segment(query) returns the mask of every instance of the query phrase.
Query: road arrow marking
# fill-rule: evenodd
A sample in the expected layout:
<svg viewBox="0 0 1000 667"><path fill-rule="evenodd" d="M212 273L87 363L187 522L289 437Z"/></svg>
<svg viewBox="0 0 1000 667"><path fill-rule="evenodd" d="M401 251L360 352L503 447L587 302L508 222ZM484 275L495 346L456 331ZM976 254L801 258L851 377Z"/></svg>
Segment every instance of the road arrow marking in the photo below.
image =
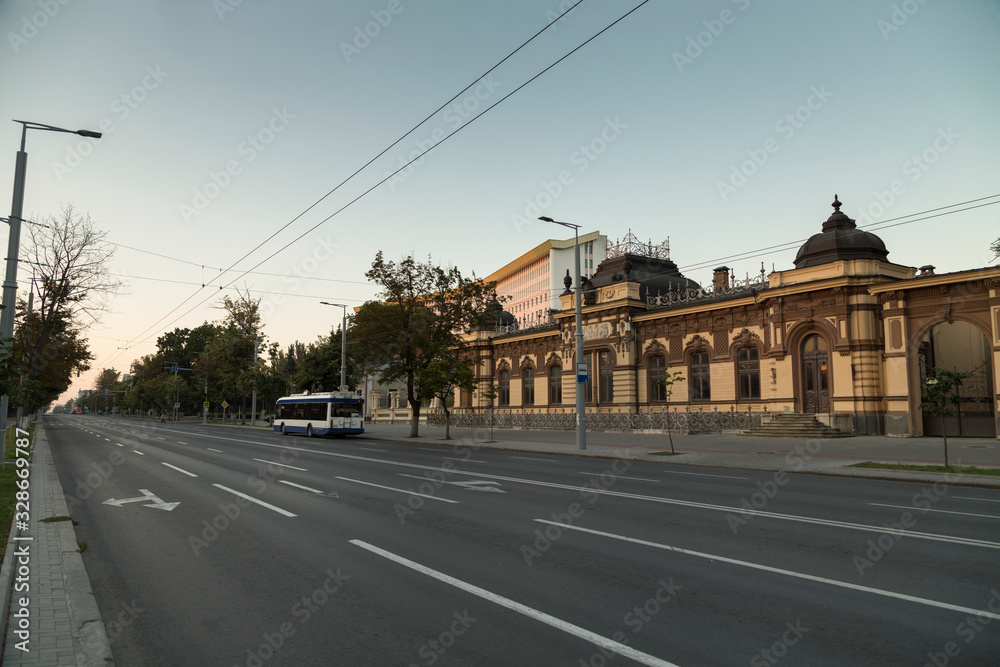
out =
<svg viewBox="0 0 1000 667"><path fill-rule="evenodd" d="M145 494L141 497L122 499L117 499L111 498L102 503L120 507L127 503L138 502L148 502L143 506L151 507L168 511L172 511L175 507L179 505L179 502L166 503L147 489L139 489L140 493Z"/></svg>
<svg viewBox="0 0 1000 667"><path fill-rule="evenodd" d="M440 483L459 486L467 490L474 491L492 492L507 493L496 486L499 486L499 482L482 480L471 480L459 482L447 481L440 480ZM438 483L438 481L425 476L419 476L400 473L399 476L405 477Z"/></svg>

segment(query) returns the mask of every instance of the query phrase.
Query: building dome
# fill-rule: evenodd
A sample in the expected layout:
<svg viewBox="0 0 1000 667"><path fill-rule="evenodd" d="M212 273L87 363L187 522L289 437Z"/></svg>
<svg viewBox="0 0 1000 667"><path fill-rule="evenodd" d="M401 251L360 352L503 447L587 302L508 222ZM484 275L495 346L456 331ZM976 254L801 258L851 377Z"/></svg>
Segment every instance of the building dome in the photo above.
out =
<svg viewBox="0 0 1000 667"><path fill-rule="evenodd" d="M829 263L840 260L871 259L886 261L888 253L884 243L877 235L858 229L854 220L840 211L841 204L836 195L832 205L835 211L823 224L821 233L813 235L800 248L794 262L796 268L804 268Z"/></svg>

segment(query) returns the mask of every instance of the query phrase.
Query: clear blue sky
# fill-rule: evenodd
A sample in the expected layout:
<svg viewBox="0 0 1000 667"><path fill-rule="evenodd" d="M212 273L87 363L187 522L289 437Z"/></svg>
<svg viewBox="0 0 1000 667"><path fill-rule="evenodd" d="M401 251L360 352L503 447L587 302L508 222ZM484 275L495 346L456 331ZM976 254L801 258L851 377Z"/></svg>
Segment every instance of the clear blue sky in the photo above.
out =
<svg viewBox="0 0 1000 667"><path fill-rule="evenodd" d="M265 333L283 345L328 333L341 311L317 304L320 299L359 305L375 293L362 276L379 249L392 260L410 253L484 276L562 229L530 221L542 214L620 239L629 231L658 243L669 236L673 258L692 279L707 283L714 265L727 264L742 274L791 268L795 249L738 259L727 257L818 233L836 192L849 216L871 223L1000 193L1000 2L994 0L934 1L848 0L840 3L732 1L670 2L653 0L470 125L467 115L495 102L639 3L585 0L577 9L407 139L238 265L248 270L302 234L299 240L255 269L278 276L228 274L221 282L247 286L265 299ZM204 280L220 285L210 267L229 267L541 28L560 10L560 2L358 1L350 2L225 0L178 3L17 1L0 3L3 96L0 100L0 183L11 184L20 131L13 118L72 128L106 129L100 142L46 132L30 132L25 216L44 219L68 202L90 215L115 243L167 255L170 260L119 247L113 272L128 276L129 294L112 300L113 313L88 332L96 366L71 389L88 388L103 366L125 371L133 358L154 351L157 334L221 318L219 288L198 290ZM878 231L896 263L953 271L990 264L989 243L1000 236L999 205ZM402 177L383 184L314 230L309 230L400 166L412 152L458 127L465 127ZM193 299L157 325L158 321L191 295ZM306 272L308 280L280 276Z"/></svg>

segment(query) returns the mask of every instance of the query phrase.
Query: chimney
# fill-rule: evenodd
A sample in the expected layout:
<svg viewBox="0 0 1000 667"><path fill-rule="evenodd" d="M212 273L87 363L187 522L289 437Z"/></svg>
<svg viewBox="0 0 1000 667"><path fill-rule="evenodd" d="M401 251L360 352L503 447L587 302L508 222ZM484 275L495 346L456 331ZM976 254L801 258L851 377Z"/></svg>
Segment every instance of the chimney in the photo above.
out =
<svg viewBox="0 0 1000 667"><path fill-rule="evenodd" d="M935 267L930 264L919 267L919 272L920 270L919 276L927 276L934 275L934 271Z"/></svg>
<svg viewBox="0 0 1000 667"><path fill-rule="evenodd" d="M723 266L714 269L713 280L713 285L716 290L728 288L729 286L729 267Z"/></svg>

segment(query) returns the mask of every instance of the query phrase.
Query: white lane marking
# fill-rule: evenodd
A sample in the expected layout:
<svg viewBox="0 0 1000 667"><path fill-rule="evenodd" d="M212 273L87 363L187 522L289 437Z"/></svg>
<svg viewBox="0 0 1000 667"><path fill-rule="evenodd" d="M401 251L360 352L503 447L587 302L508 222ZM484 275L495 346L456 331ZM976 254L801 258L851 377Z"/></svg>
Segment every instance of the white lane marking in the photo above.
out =
<svg viewBox="0 0 1000 667"><path fill-rule="evenodd" d="M992 499L982 498L968 497L954 496L954 498L959 499L965 499L978 501L993 502L1000 502L1000 499Z"/></svg>
<svg viewBox="0 0 1000 667"><path fill-rule="evenodd" d="M550 462L559 462L556 460L543 458L535 457L511 456L510 458L514 459L527 460L539 461Z"/></svg>
<svg viewBox="0 0 1000 667"><path fill-rule="evenodd" d="M103 436L98 435L100 434L93 433L93 434L96 435L94 436L99 438Z"/></svg>
<svg viewBox="0 0 1000 667"><path fill-rule="evenodd" d="M198 477L198 475L173 465L165 462L161 462L163 465L182 473L191 477Z"/></svg>
<svg viewBox="0 0 1000 667"><path fill-rule="evenodd" d="M121 443L115 443L116 445L120 447L124 447L125 446Z"/></svg>
<svg viewBox="0 0 1000 667"><path fill-rule="evenodd" d="M157 436L156 435L157 439L164 440L166 439L163 437Z"/></svg>
<svg viewBox="0 0 1000 667"><path fill-rule="evenodd" d="M916 508L912 506L908 506L877 503L869 503L869 505L895 508L908 509L915 512L935 512L953 514L974 517L978 517L998 519L999 517L995 515L990 515L952 511L927 508Z"/></svg>
<svg viewBox="0 0 1000 667"><path fill-rule="evenodd" d="M220 450L211 448L207 448L208 451L211 451L219 453L223 453L223 450Z"/></svg>
<svg viewBox="0 0 1000 667"><path fill-rule="evenodd" d="M252 460L273 465L289 468L301 471L308 471L307 469L290 465L280 463L256 458L252 458Z"/></svg>
<svg viewBox="0 0 1000 667"><path fill-rule="evenodd" d="M251 502L255 503L272 510L280 514L290 517L296 517L297 515L293 513L260 500L248 495L216 483L212 485L221 489L243 498Z"/></svg>
<svg viewBox="0 0 1000 667"><path fill-rule="evenodd" d="M357 449L379 452L384 452L387 450L374 448L366 447L357 447Z"/></svg>
<svg viewBox="0 0 1000 667"><path fill-rule="evenodd" d="M111 440L108 438L104 438L105 440L110 442Z"/></svg>
<svg viewBox="0 0 1000 667"><path fill-rule="evenodd" d="M715 561L727 563L831 585L940 608L980 616L986 616L1000 621L1000 614L980 609L975 609L864 586L788 570L706 553L694 551L659 543L649 541L542 519L533 519L537 522L559 526L564 529L569 529L624 541Z"/></svg>
<svg viewBox="0 0 1000 667"><path fill-rule="evenodd" d="M675 474L697 476L714 477L745 480L750 479L746 477L714 474L697 473L676 471L665 470L661 471L670 474Z"/></svg>
<svg viewBox="0 0 1000 667"><path fill-rule="evenodd" d="M677 665L640 651L627 645L616 642L590 631L515 601L448 575L359 540L350 540L350 543L396 563L505 608L519 613L547 625L645 665L653 667L677 667Z"/></svg>
<svg viewBox="0 0 1000 667"><path fill-rule="evenodd" d="M181 441L177 441L178 444L186 445L189 443Z"/></svg>
<svg viewBox="0 0 1000 667"><path fill-rule="evenodd" d="M131 450L136 454L141 455L145 455L144 453L137 450Z"/></svg>
<svg viewBox="0 0 1000 667"><path fill-rule="evenodd" d="M615 478L618 479L622 479L642 481L655 482L660 482L661 480L646 478L631 477L616 475ZM594 477L600 475L600 473L586 472L579 472L579 474L586 475Z"/></svg>
<svg viewBox="0 0 1000 667"><path fill-rule="evenodd" d="M488 485L495 485L499 486L499 482L484 480L472 480L457 482L443 481L440 483L459 486L467 490L489 492L494 492L507 493L499 488L495 488ZM400 476L417 479L424 481L428 481L427 477L399 473Z"/></svg>
<svg viewBox="0 0 1000 667"><path fill-rule="evenodd" d="M440 452L444 450L444 448L442 447L431 448L429 447L418 447L417 450L427 451Z"/></svg>
<svg viewBox="0 0 1000 667"><path fill-rule="evenodd" d="M469 463L484 464L488 462L458 457L451 457L445 456L441 458L451 460L460 461L465 463Z"/></svg>
<svg viewBox="0 0 1000 667"><path fill-rule="evenodd" d="M284 480L277 480L281 483L301 489L309 491L317 494L322 493L322 491L288 481Z"/></svg>
<svg viewBox="0 0 1000 667"><path fill-rule="evenodd" d="M338 476L337 479L375 487L398 492L404 493L408 495L413 495L436 500L448 503L458 504L458 501L454 501L449 499L441 498L431 495L419 493L414 491L406 490L382 485Z"/></svg>
<svg viewBox="0 0 1000 667"><path fill-rule="evenodd" d="M684 506L694 507L715 511L736 512L742 515L750 515L879 533L887 532L902 536L980 547L1000 549L1000 543L904 530L801 516L774 513L744 509L740 507L718 505L621 492L497 475L417 464L321 450L315 450L301 447L294 450L298 453L305 452L320 455L446 473L460 472L465 475L518 483L619 497ZM258 446L280 449L287 449L287 445L276 445L259 442L252 442ZM204 435L208 437L244 443L249 442L220 436Z"/></svg>

